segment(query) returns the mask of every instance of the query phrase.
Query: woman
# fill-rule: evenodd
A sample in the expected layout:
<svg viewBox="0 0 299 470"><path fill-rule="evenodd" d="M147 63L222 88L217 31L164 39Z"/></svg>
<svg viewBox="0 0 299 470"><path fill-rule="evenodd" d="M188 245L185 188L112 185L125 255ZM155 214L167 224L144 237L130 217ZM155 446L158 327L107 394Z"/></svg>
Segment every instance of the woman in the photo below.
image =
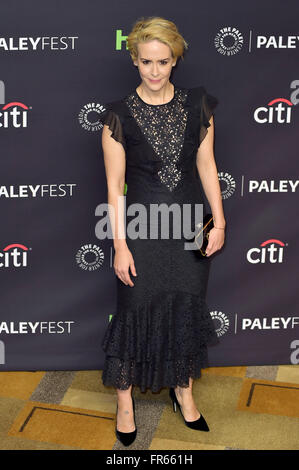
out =
<svg viewBox="0 0 299 470"><path fill-rule="evenodd" d="M210 256L223 246L225 223L221 194L213 151L214 129L213 112L218 100L206 92L203 86L187 89L170 83L171 71L188 46L174 23L158 16L137 20L127 39L128 48L134 64L138 68L141 79L139 86L121 100L107 104L100 118L103 124L102 143L108 190L108 202L115 212L111 218L115 249L114 268L117 278L117 311L108 325L102 344L106 357L102 378L103 385L116 387L118 398L116 436L126 446L134 441L137 431L134 412L134 400L131 394L133 385L139 386L142 393L148 388L157 393L163 387L169 387L174 410L179 407L186 425L193 429L208 431L208 425L198 410L192 396L192 380L201 376L201 369L208 366L207 346L219 342L205 299L210 266ZM195 250L185 248L186 236L175 238L171 227L169 238L149 237L149 230L162 227L154 221L148 209L155 204L182 208L183 204L203 205L203 197L199 183L199 176L213 214L214 226L211 230L205 258L197 258ZM130 223L125 227L124 216L134 204L141 204L147 211L140 224L142 237L127 236L125 228L132 228L130 216L125 217ZM194 234L195 218L192 218L192 229ZM127 186L126 198L124 194L125 182Z"/></svg>

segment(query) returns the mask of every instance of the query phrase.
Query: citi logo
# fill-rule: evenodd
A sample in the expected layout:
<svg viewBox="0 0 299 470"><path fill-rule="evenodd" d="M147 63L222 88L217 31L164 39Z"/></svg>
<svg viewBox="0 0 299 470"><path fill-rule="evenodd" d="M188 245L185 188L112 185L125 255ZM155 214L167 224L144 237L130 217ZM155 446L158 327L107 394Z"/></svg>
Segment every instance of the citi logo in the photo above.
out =
<svg viewBox="0 0 299 470"><path fill-rule="evenodd" d="M0 81L0 105L4 105L0 110L0 128L8 128L12 127L17 128L27 128L28 118L28 113L29 107L23 103L18 101L13 101L5 104L5 86L3 81Z"/></svg>
<svg viewBox="0 0 299 470"><path fill-rule="evenodd" d="M247 252L247 261L252 264L264 263L268 262L273 263L282 263L284 254L284 248L288 245L277 239L269 239L260 244L260 247L252 248Z"/></svg>
<svg viewBox="0 0 299 470"><path fill-rule="evenodd" d="M291 111L293 104L289 99L283 98L276 98L271 101L265 106L258 107L254 112L254 119L257 123L262 124L268 123L271 124L274 122L281 124L285 124L285 123L289 124L291 121Z"/></svg>
<svg viewBox="0 0 299 470"><path fill-rule="evenodd" d="M2 252L0 250L0 268L19 267L27 267L27 256L29 249L22 244L15 243L9 245L4 248Z"/></svg>

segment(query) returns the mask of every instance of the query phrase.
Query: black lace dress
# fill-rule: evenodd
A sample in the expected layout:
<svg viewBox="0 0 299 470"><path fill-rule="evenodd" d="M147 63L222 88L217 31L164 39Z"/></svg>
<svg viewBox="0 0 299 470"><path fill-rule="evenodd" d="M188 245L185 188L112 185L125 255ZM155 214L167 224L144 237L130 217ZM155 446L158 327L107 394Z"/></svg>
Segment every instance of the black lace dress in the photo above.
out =
<svg viewBox="0 0 299 470"><path fill-rule="evenodd" d="M116 275L117 289L117 310L109 323L102 342L102 347L106 355L102 378L103 384L126 390L131 384L139 387L143 393L148 388L157 393L164 387L189 387L189 377L196 378L201 377L201 368L208 367L208 346L218 344L219 340L205 299L211 261L208 257L201 259L196 256L194 251L184 249L184 242L189 238L172 238L174 223L170 228L170 238L165 238L161 235L150 239L149 222L146 231L147 237L134 239L127 237L127 244L134 258L137 276L128 271L135 287L124 284ZM174 96L169 102L159 105L146 104L135 90L123 99L105 105L105 110L100 116L101 122L108 125L112 132L112 137L123 145L126 153L126 169L125 180L128 188L125 197L126 212L133 203L139 203L149 209L152 204L203 204L203 197L196 162L197 149L207 133L210 118L218 101L201 86L190 89L174 86ZM132 214L126 218L126 225L137 216ZM192 231L196 218L192 218ZM158 233L161 223L157 221Z"/></svg>

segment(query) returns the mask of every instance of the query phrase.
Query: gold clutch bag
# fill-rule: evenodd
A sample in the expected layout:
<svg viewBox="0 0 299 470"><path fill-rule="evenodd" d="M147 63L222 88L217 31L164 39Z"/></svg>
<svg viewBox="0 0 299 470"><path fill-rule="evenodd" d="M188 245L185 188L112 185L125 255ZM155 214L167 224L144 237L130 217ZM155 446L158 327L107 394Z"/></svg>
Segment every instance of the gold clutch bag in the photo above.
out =
<svg viewBox="0 0 299 470"><path fill-rule="evenodd" d="M204 216L203 221L202 223L197 224L196 228L197 226L196 234L193 241L196 243L198 250L196 253L198 257L203 258L207 255L205 251L207 247L209 240L209 233L210 231L214 226L212 213L209 213ZM202 242L200 245L200 236L202 233Z"/></svg>

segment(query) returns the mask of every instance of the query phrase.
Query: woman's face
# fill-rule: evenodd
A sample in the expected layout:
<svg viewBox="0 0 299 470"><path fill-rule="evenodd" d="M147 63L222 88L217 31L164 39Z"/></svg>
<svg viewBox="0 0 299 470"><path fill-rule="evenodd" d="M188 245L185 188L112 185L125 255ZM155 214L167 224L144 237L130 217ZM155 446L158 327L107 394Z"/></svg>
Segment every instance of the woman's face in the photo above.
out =
<svg viewBox="0 0 299 470"><path fill-rule="evenodd" d="M148 88L154 90L158 90L164 87L168 83L172 68L176 63L176 59L172 58L171 50L169 46L157 40L153 40L146 43L139 43L137 47L138 49L138 59L134 61L134 65L138 66L141 79Z"/></svg>

